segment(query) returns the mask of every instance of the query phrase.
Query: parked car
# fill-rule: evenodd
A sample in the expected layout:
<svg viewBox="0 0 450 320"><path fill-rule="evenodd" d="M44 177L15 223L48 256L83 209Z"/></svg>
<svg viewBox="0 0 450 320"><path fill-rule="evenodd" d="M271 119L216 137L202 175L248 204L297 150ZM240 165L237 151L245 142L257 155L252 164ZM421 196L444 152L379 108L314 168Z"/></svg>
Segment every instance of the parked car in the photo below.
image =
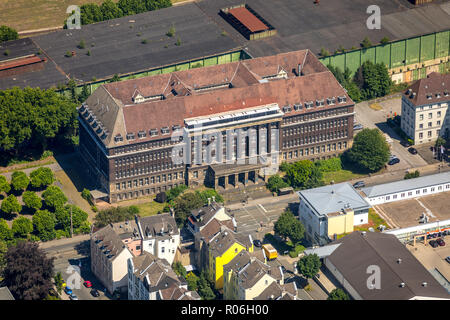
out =
<svg viewBox="0 0 450 320"><path fill-rule="evenodd" d="M66 286L64 290L64 292L70 296L72 293L72 289L70 287Z"/></svg>
<svg viewBox="0 0 450 320"><path fill-rule="evenodd" d="M410 147L409 149L408 147L408 151L412 154L414 155L418 153L418 152L414 147Z"/></svg>
<svg viewBox="0 0 450 320"><path fill-rule="evenodd" d="M441 238L440 238L436 240L437 244L440 246L445 246L445 241Z"/></svg>
<svg viewBox="0 0 450 320"><path fill-rule="evenodd" d="M360 124L354 124L353 130L354 129L355 130L359 130L363 129L363 126Z"/></svg>
<svg viewBox="0 0 450 320"><path fill-rule="evenodd" d="M253 241L254 246L258 247L258 248L262 247L262 244L260 240L256 239Z"/></svg>
<svg viewBox="0 0 450 320"><path fill-rule="evenodd" d="M400 159L398 158L395 158L391 159L388 163L389 165L393 165L399 163L400 161Z"/></svg>
<svg viewBox="0 0 450 320"><path fill-rule="evenodd" d="M395 155L390 155L389 158L389 160L391 160L395 158L399 158Z"/></svg>
<svg viewBox="0 0 450 320"><path fill-rule="evenodd" d="M73 293L68 297L72 300L78 300L78 297Z"/></svg>
<svg viewBox="0 0 450 320"><path fill-rule="evenodd" d="M85 282L83 283L86 288L91 288L92 286L92 284L89 280L85 280L87 281L83 281Z"/></svg>
<svg viewBox="0 0 450 320"><path fill-rule="evenodd" d="M408 141L404 140L403 140L399 143L403 146L406 147L410 147L411 146Z"/></svg>
<svg viewBox="0 0 450 320"><path fill-rule="evenodd" d="M97 289L92 289L90 292L92 296L97 297L101 296L100 295L100 294Z"/></svg>
<svg viewBox="0 0 450 320"><path fill-rule="evenodd" d="M354 189L355 188L360 188L365 187L365 185L364 181L359 181L353 184Z"/></svg>
<svg viewBox="0 0 450 320"><path fill-rule="evenodd" d="M432 240L430 241L429 242L430 246L432 246L434 248L438 247L440 245L435 241L437 240Z"/></svg>
<svg viewBox="0 0 450 320"><path fill-rule="evenodd" d="M449 256L444 259L450 264L450 256Z"/></svg>

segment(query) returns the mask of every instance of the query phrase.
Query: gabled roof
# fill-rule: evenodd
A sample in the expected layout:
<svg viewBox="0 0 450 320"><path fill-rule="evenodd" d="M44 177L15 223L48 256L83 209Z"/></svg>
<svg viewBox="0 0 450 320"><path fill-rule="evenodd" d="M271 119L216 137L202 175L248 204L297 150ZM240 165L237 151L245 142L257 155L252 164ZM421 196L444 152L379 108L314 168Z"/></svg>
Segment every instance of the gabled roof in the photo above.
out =
<svg viewBox="0 0 450 320"><path fill-rule="evenodd" d="M126 245L122 241L118 233L116 232L111 224L110 224L105 227L95 232L91 237L91 242L94 241L95 245L102 250L109 259L115 259L123 251L128 249Z"/></svg>
<svg viewBox="0 0 450 320"><path fill-rule="evenodd" d="M180 234L174 218L169 212L161 214L139 218L139 220L142 230L144 238L153 238L159 235L175 235Z"/></svg>
<svg viewBox="0 0 450 320"><path fill-rule="evenodd" d="M341 243L327 259L342 274L345 281L349 283L364 300L405 300L420 297L440 298L449 299L450 295L412 254L394 235L376 232L354 232L332 243ZM370 274L368 267L378 266L380 273L380 289L369 289L367 283Z"/></svg>
<svg viewBox="0 0 450 320"><path fill-rule="evenodd" d="M435 72L433 72L425 78L418 80L411 85L403 94L406 99L410 101L416 106L450 101L450 74L442 74Z"/></svg>

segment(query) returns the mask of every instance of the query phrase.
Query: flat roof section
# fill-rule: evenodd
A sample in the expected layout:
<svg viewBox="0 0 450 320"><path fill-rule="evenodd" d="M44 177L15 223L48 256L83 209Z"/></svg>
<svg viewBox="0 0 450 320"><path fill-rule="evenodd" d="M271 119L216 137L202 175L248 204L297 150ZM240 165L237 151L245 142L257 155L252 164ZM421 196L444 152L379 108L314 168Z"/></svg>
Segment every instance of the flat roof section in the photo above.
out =
<svg viewBox="0 0 450 320"><path fill-rule="evenodd" d="M252 32L256 32L265 30L269 29L267 25L266 25L248 10L247 8L243 7L239 7L239 8L230 9L229 14L233 15L236 19Z"/></svg>

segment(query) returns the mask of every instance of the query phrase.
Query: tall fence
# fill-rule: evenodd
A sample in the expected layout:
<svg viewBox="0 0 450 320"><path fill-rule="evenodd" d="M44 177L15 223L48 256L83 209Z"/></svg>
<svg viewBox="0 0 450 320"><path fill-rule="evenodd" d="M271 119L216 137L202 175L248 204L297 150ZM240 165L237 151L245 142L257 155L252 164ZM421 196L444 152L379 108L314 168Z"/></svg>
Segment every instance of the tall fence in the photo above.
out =
<svg viewBox="0 0 450 320"><path fill-rule="evenodd" d="M346 67L354 74L365 61L370 61L374 63L383 63L390 69L411 65L450 56L450 30L447 30L396 41L390 42L386 44L381 44L368 48L363 48L322 58L319 60L325 65L330 65L338 67L343 71ZM418 68L413 71L413 80L425 77L426 68ZM438 71L442 72L450 66L448 61L441 59Z"/></svg>

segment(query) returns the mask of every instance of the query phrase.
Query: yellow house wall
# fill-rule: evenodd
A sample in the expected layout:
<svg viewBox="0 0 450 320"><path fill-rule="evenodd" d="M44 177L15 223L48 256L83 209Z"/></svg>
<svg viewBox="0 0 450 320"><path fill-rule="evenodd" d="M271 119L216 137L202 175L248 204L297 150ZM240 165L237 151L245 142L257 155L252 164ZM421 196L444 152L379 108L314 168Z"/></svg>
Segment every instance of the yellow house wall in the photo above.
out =
<svg viewBox="0 0 450 320"><path fill-rule="evenodd" d="M328 217L328 236L331 237L335 234L339 235L340 234L353 232L354 228L353 229L354 223L354 213L355 212L351 211L346 214L342 214L338 216L330 217Z"/></svg>
<svg viewBox="0 0 450 320"><path fill-rule="evenodd" d="M223 276L223 266L227 264L242 250L246 250L246 248L238 243L236 241L231 247L220 256L215 258L211 257L210 256L210 260L213 265L210 265L210 270L213 270L214 274L213 273L213 278L215 282L215 289L222 289L224 281Z"/></svg>

